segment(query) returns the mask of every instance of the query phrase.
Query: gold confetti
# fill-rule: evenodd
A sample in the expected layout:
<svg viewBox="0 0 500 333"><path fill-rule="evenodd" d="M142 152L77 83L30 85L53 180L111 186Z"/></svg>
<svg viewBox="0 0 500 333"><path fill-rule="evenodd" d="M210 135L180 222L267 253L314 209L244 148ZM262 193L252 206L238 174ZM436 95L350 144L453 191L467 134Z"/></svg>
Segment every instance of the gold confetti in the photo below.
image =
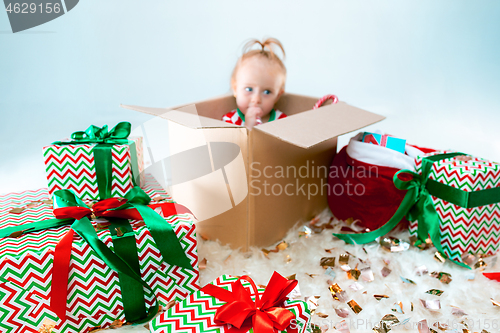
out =
<svg viewBox="0 0 500 333"><path fill-rule="evenodd" d="M440 272L437 278L442 282L446 284L448 284L452 281L451 274L443 272Z"/></svg>
<svg viewBox="0 0 500 333"><path fill-rule="evenodd" d="M292 260L293 259L289 256L291 255L286 255L286 262L287 264L291 262Z"/></svg>
<svg viewBox="0 0 500 333"><path fill-rule="evenodd" d="M432 295L440 296L442 295L444 291L436 289L431 289L425 292Z"/></svg>
<svg viewBox="0 0 500 333"><path fill-rule="evenodd" d="M440 330L444 331L448 330L449 326L447 324L438 322L436 322L432 325Z"/></svg>
<svg viewBox="0 0 500 333"><path fill-rule="evenodd" d="M48 199L40 201L44 204L51 205L53 204L53 200L51 199Z"/></svg>
<svg viewBox="0 0 500 333"><path fill-rule="evenodd" d="M443 263L447 260L446 259L440 252L436 252L434 256L434 259L438 261L439 262Z"/></svg>
<svg viewBox="0 0 500 333"><path fill-rule="evenodd" d="M392 252L400 252L408 250L410 245L409 243L399 239L392 237L381 237L379 241L380 245L386 249Z"/></svg>
<svg viewBox="0 0 500 333"><path fill-rule="evenodd" d="M96 327L91 327L88 332L91 333L97 332L102 330L101 326L94 326Z"/></svg>
<svg viewBox="0 0 500 333"><path fill-rule="evenodd" d="M284 250L287 248L288 248L288 244L284 241L283 241L276 246L276 247L279 251Z"/></svg>
<svg viewBox="0 0 500 333"><path fill-rule="evenodd" d="M329 315L319 312L314 313L319 317L322 318L327 318Z"/></svg>
<svg viewBox="0 0 500 333"><path fill-rule="evenodd" d="M330 253L332 253L335 248L330 248L332 249L325 249L325 252Z"/></svg>
<svg viewBox="0 0 500 333"><path fill-rule="evenodd" d="M266 249L263 249L261 250L267 258L268 254L272 251L270 251Z"/></svg>
<svg viewBox="0 0 500 333"><path fill-rule="evenodd" d="M41 205L43 203L40 201L34 201L32 202L28 202L30 203L26 204L26 208L34 208Z"/></svg>
<svg viewBox="0 0 500 333"><path fill-rule="evenodd" d="M343 253L345 254L340 254L339 257L339 264L343 265L347 265L349 260L349 254L347 253Z"/></svg>
<svg viewBox="0 0 500 333"><path fill-rule="evenodd" d="M57 323L53 321L50 319L46 318L42 323L42 325L38 330L38 332L43 333L51 333L55 327Z"/></svg>
<svg viewBox="0 0 500 333"><path fill-rule="evenodd" d="M396 316L392 314L387 314L381 319L380 323L376 326L375 326L373 330L380 333L385 333L389 332L392 328L392 327L397 326L400 322Z"/></svg>
<svg viewBox="0 0 500 333"><path fill-rule="evenodd" d="M401 276L400 275L401 280L405 283L414 284L416 285L417 284L413 281L409 279L405 278Z"/></svg>
<svg viewBox="0 0 500 333"><path fill-rule="evenodd" d="M356 313L354 314L359 314L362 310L362 308L353 300L352 300L348 302L347 303L352 310L352 311Z"/></svg>
<svg viewBox="0 0 500 333"><path fill-rule="evenodd" d="M411 310L409 311L413 312L414 307L413 302L409 303L411 304Z"/></svg>
<svg viewBox="0 0 500 333"><path fill-rule="evenodd" d="M496 301L492 298L490 298L491 301L494 306L499 306L500 308L500 302Z"/></svg>
<svg viewBox="0 0 500 333"><path fill-rule="evenodd" d="M202 270L206 269L207 265L207 260L208 259L205 258L201 259L198 265L199 266L199 270Z"/></svg>
<svg viewBox="0 0 500 333"><path fill-rule="evenodd" d="M330 289L332 293L337 293L342 292L342 289L337 285L339 284L337 284L336 283L332 285L331 284Z"/></svg>
<svg viewBox="0 0 500 333"><path fill-rule="evenodd" d="M121 320L117 319L111 323L109 327L111 329L115 329L119 328L123 326L123 322Z"/></svg>
<svg viewBox="0 0 500 333"><path fill-rule="evenodd" d="M487 265L487 263L482 260L484 259L480 258L475 264L474 267L475 269L482 268L486 267Z"/></svg>
<svg viewBox="0 0 500 333"><path fill-rule="evenodd" d="M304 273L307 275L311 278L313 278L317 276L318 276L318 274L314 274Z"/></svg>
<svg viewBox="0 0 500 333"><path fill-rule="evenodd" d="M358 280L361 274L360 270L357 269L357 265L356 268L351 270L348 273L347 271L347 275L349 279L353 279Z"/></svg>
<svg viewBox="0 0 500 333"><path fill-rule="evenodd" d="M10 210L9 213L18 214L22 213L25 209L26 208L14 208Z"/></svg>
<svg viewBox="0 0 500 333"><path fill-rule="evenodd" d="M124 229L120 227L116 228L115 229L117 237L122 237L124 234Z"/></svg>
<svg viewBox="0 0 500 333"><path fill-rule="evenodd" d="M388 268L387 267L383 267L381 271L381 273L383 277L387 277L392 271Z"/></svg>
<svg viewBox="0 0 500 333"><path fill-rule="evenodd" d="M325 333L328 329L328 325L319 326L315 324L311 324L312 332L313 333Z"/></svg>
<svg viewBox="0 0 500 333"><path fill-rule="evenodd" d="M296 274L293 274L287 277L286 278L286 279L291 280L295 280L296 278Z"/></svg>
<svg viewBox="0 0 500 333"><path fill-rule="evenodd" d="M335 267L335 257L324 257L320 259L320 266L321 266L325 269L329 267Z"/></svg>
<svg viewBox="0 0 500 333"><path fill-rule="evenodd" d="M375 294L377 295L372 295L379 301L384 298L389 298L389 296L385 295Z"/></svg>
<svg viewBox="0 0 500 333"><path fill-rule="evenodd" d="M168 302L163 310L164 311L165 311L173 307L177 304L177 301L175 300L170 301Z"/></svg>

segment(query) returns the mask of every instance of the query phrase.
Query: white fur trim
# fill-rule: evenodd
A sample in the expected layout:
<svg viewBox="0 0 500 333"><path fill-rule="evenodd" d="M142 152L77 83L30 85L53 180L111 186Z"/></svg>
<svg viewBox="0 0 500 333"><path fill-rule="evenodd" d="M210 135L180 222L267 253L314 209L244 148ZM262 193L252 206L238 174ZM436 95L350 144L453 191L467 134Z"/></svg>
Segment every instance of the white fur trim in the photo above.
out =
<svg viewBox="0 0 500 333"><path fill-rule="evenodd" d="M415 162L414 161L416 156L424 153L417 148L407 145L406 146L406 154L401 154L401 153L388 148L368 143L361 142L361 140L363 133L361 132L354 137L350 139L347 149L347 154L352 158L368 164L401 169L407 169L414 170L415 166Z"/></svg>

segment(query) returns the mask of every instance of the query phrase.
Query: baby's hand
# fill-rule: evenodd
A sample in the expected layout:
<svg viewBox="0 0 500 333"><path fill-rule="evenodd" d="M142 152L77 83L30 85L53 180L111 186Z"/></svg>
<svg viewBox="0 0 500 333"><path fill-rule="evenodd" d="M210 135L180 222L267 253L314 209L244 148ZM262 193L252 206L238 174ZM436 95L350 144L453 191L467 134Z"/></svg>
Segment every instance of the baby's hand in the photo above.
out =
<svg viewBox="0 0 500 333"><path fill-rule="evenodd" d="M259 107L249 107L246 112L245 117L245 127L250 130L256 125L257 119L258 118L262 117L263 112L261 108Z"/></svg>

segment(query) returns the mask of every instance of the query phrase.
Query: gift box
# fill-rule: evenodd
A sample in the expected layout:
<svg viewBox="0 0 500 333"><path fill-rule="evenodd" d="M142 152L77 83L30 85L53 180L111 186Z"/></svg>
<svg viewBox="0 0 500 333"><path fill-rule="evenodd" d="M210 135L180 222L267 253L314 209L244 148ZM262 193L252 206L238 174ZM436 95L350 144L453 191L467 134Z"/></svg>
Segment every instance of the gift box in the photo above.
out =
<svg viewBox="0 0 500 333"><path fill-rule="evenodd" d="M43 153L48 183L49 194L52 195L56 190L69 189L76 193L79 198L96 200L112 197L122 197L134 186L144 184L143 164L143 142L141 137L129 138L131 124L124 121L108 132L107 124L101 128L92 125L84 132L73 132L71 141L59 141L43 148Z"/></svg>
<svg viewBox="0 0 500 333"><path fill-rule="evenodd" d="M363 132L363 136L361 141L363 142L377 145L400 152L400 153L404 154L406 149L406 140L398 138L385 134L374 133L368 132Z"/></svg>
<svg viewBox="0 0 500 333"><path fill-rule="evenodd" d="M80 236L79 231L75 232L67 252L69 263L61 266L61 256L64 257L64 241L76 222L38 231L24 230L23 225L35 225L31 222L47 222L54 218L50 197L46 189L36 191L28 191L0 196L0 232L4 234L13 228L19 230L2 239L0 247L0 301L2 305L0 327L0 332L87 332L96 328L105 328L131 321L142 321L147 314L151 318L160 306L165 306L172 301L180 301L198 289L198 262L195 228L190 213L166 214L162 222L170 225L190 267L186 268L167 263L162 255L160 243L156 242L144 221L136 219L113 229L102 218L90 224L96 237L94 241L101 242L106 249L99 248ZM140 282L131 279L126 270L117 272L112 269L118 261L103 260L101 252L121 250L117 242L128 241L126 249L132 249L137 257L135 267L133 260L126 263L133 269L137 269ZM156 198L151 205L161 215L166 213L163 203L172 203L169 196L157 186L149 184L144 189L148 196ZM64 296L62 302L56 303L54 298ZM119 225L120 219L109 219ZM95 204L92 208L95 214L97 209ZM133 300L139 294L140 300Z"/></svg>
<svg viewBox="0 0 500 333"><path fill-rule="evenodd" d="M248 251L250 246L266 247L280 241L297 222L309 220L327 207L327 175L330 164L337 151L337 137L379 121L385 117L354 107L342 101L312 109L319 98L288 93L284 93L274 107L287 114L286 118L258 125L250 131L244 127L221 121L223 115L237 107L234 95L222 96L184 105L167 108L157 108L128 105L122 107L157 116L144 124L144 135L151 146L145 153L150 153L154 162L149 168L161 173L169 166L172 173L164 176L166 185L175 200L188 206L200 222L197 227L200 234L209 239L217 239L233 248ZM172 157L167 162L163 152L165 145Z"/></svg>
<svg viewBox="0 0 500 333"><path fill-rule="evenodd" d="M444 152L438 152L419 156L416 160L416 173L427 175L427 188L438 219L434 220L438 223L437 237L433 241L434 245L440 246L447 257L459 263L464 263L464 257L470 254L492 255L498 252L500 241L500 164L476 157L459 153ZM419 225L422 221L417 215L416 220L410 222L410 235L419 239ZM420 238L420 242L425 240Z"/></svg>
<svg viewBox="0 0 500 333"><path fill-rule="evenodd" d="M260 303L261 307L255 310L265 312L275 312L275 318L283 318L291 315L291 321L285 323L290 332L302 333L310 330L310 311L306 302L299 300L285 300L275 307L268 308L265 303L269 305L272 297L264 296L265 292L276 295L275 287L282 282L290 288L290 281L275 273L266 288L256 287L252 280L247 277L238 278L227 275L221 276L211 283L158 316L150 324L150 332L157 333L188 332L192 333L199 332L229 332L236 328L230 323L220 323L220 320L235 323L242 322L240 329L250 332L269 332L257 329L255 322L262 321L262 317L267 318L267 314L259 314L260 319L256 319L251 316L256 312L249 311L243 314L246 320L237 317L250 308L255 309L256 295L262 301L266 298L266 302ZM246 302L247 306L240 308L240 311L231 311L242 302ZM227 295L216 288L222 288L232 293ZM281 326L274 321L270 325L268 320L269 325L276 327ZM290 291L285 288L283 299ZM251 301L243 301L248 294ZM225 298L220 295L225 295L228 299L222 300L217 297ZM235 318L226 314L237 314ZM236 298L229 302L227 301L234 296ZM243 287L246 293L240 293ZM278 332L277 328L270 332ZM219 314L224 309L225 314Z"/></svg>

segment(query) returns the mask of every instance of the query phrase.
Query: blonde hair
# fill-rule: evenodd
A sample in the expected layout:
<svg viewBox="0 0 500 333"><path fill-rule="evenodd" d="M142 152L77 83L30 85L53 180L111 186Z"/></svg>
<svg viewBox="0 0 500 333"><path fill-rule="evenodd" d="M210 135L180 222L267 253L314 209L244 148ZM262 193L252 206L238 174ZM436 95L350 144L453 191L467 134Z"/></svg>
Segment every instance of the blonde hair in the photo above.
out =
<svg viewBox="0 0 500 333"><path fill-rule="evenodd" d="M283 60L285 57L285 52L283 46L280 41L274 38L268 38L262 42L256 39L251 39L244 45L243 50L243 54L238 60L233 70L231 77L231 85L235 82L237 73L242 64L247 60L251 58L257 57L261 57L268 60L278 68L279 74L283 75L283 83L281 88L283 89L285 84L286 78L286 68L283 63L281 59L275 53L273 48L274 46L278 47L281 51L283 55ZM252 49L255 45L259 45L261 49Z"/></svg>

